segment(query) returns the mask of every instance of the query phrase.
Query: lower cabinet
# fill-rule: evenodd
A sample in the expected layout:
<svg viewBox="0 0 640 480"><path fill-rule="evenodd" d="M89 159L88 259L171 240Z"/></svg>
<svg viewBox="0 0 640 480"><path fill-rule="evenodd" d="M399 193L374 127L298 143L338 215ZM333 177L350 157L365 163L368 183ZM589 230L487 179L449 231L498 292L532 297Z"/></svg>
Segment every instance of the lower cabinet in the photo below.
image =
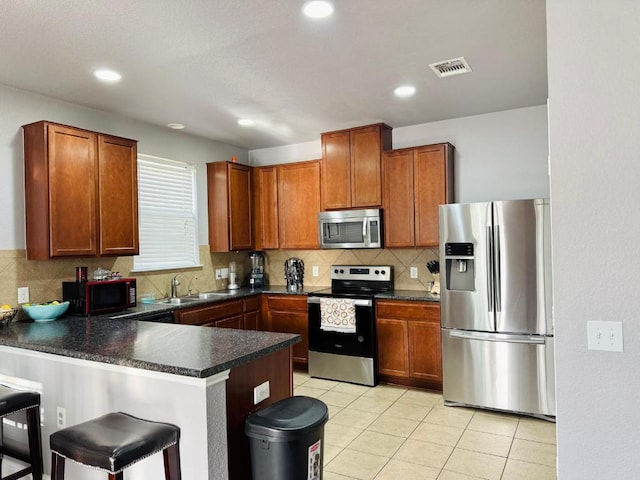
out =
<svg viewBox="0 0 640 480"><path fill-rule="evenodd" d="M302 341L293 345L293 362L296 367L306 368L308 364L308 324L307 297L304 295L263 295L263 316L264 322L262 329L267 331L298 334L302 337Z"/></svg>
<svg viewBox="0 0 640 480"><path fill-rule="evenodd" d="M386 381L441 390L442 384L440 321L440 304L433 302L390 300L377 300L376 305L376 315L378 362L378 373L381 379Z"/></svg>
<svg viewBox="0 0 640 480"><path fill-rule="evenodd" d="M182 309L174 311L174 317L175 323L211 327L256 330L259 321L260 313L260 303L258 295L242 299L220 302L212 304L197 306L190 308Z"/></svg>

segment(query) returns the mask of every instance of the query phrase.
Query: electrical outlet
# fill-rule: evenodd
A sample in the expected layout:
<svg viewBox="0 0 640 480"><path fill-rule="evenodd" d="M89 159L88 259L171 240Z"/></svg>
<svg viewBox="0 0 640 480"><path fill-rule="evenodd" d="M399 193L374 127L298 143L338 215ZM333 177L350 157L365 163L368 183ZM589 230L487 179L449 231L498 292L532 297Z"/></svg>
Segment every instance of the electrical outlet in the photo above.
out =
<svg viewBox="0 0 640 480"><path fill-rule="evenodd" d="M221 277L222 279L226 279L229 278L229 269L227 268L222 268L221 271Z"/></svg>
<svg viewBox="0 0 640 480"><path fill-rule="evenodd" d="M30 303L29 302L29 287L22 287L18 288L18 304Z"/></svg>
<svg viewBox="0 0 640 480"><path fill-rule="evenodd" d="M269 380L259 385L254 388L254 405L259 403L263 401L268 398L269 398L270 394L270 389Z"/></svg>
<svg viewBox="0 0 640 480"><path fill-rule="evenodd" d="M622 322L596 321L587 321L588 337L588 350L601 350L608 351L623 352L623 343Z"/></svg>
<svg viewBox="0 0 640 480"><path fill-rule="evenodd" d="M418 277L418 268L416 267L410 267L410 277L413 279L417 279Z"/></svg>
<svg viewBox="0 0 640 480"><path fill-rule="evenodd" d="M319 275L319 267L317 266L312 266L312 276L314 277L318 277Z"/></svg>
<svg viewBox="0 0 640 480"><path fill-rule="evenodd" d="M57 406L56 425L58 429L66 428L66 409L63 407Z"/></svg>
<svg viewBox="0 0 640 480"><path fill-rule="evenodd" d="M215 279L218 280L222 279L222 269L216 269L215 272Z"/></svg>

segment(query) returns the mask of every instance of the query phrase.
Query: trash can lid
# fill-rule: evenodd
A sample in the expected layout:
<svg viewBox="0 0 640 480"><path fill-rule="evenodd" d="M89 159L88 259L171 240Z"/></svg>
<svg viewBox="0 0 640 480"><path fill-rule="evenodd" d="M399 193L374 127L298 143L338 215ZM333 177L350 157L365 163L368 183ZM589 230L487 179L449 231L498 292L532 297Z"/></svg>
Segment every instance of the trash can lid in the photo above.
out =
<svg viewBox="0 0 640 480"><path fill-rule="evenodd" d="M279 439L283 441L301 436L325 423L328 419L328 409L325 403L315 398L303 396L294 396L279 401L260 410L250 415L245 422L245 433L252 438L263 437L276 441Z"/></svg>

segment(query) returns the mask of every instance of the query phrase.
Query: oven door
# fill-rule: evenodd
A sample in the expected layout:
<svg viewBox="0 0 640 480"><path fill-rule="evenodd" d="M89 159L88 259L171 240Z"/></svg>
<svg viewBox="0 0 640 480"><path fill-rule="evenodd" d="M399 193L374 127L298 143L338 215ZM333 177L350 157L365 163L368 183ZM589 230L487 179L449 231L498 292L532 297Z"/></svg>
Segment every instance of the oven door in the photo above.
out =
<svg viewBox="0 0 640 480"><path fill-rule="evenodd" d="M311 295L308 299L308 316L309 350L326 353L332 353L351 356L374 358L376 343L374 306L372 298L355 298L356 333L347 333L331 331L326 331L321 329L320 297Z"/></svg>

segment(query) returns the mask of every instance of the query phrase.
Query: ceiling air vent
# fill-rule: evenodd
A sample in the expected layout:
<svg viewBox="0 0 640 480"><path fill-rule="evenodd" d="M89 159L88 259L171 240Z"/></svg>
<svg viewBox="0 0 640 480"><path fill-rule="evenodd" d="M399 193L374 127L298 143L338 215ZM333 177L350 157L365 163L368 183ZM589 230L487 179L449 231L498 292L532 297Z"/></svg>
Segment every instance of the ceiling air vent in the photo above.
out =
<svg viewBox="0 0 640 480"><path fill-rule="evenodd" d="M471 72L472 70L463 56L457 58L448 60L434 63L429 65L429 66L436 74L439 78L443 78L447 77Z"/></svg>

